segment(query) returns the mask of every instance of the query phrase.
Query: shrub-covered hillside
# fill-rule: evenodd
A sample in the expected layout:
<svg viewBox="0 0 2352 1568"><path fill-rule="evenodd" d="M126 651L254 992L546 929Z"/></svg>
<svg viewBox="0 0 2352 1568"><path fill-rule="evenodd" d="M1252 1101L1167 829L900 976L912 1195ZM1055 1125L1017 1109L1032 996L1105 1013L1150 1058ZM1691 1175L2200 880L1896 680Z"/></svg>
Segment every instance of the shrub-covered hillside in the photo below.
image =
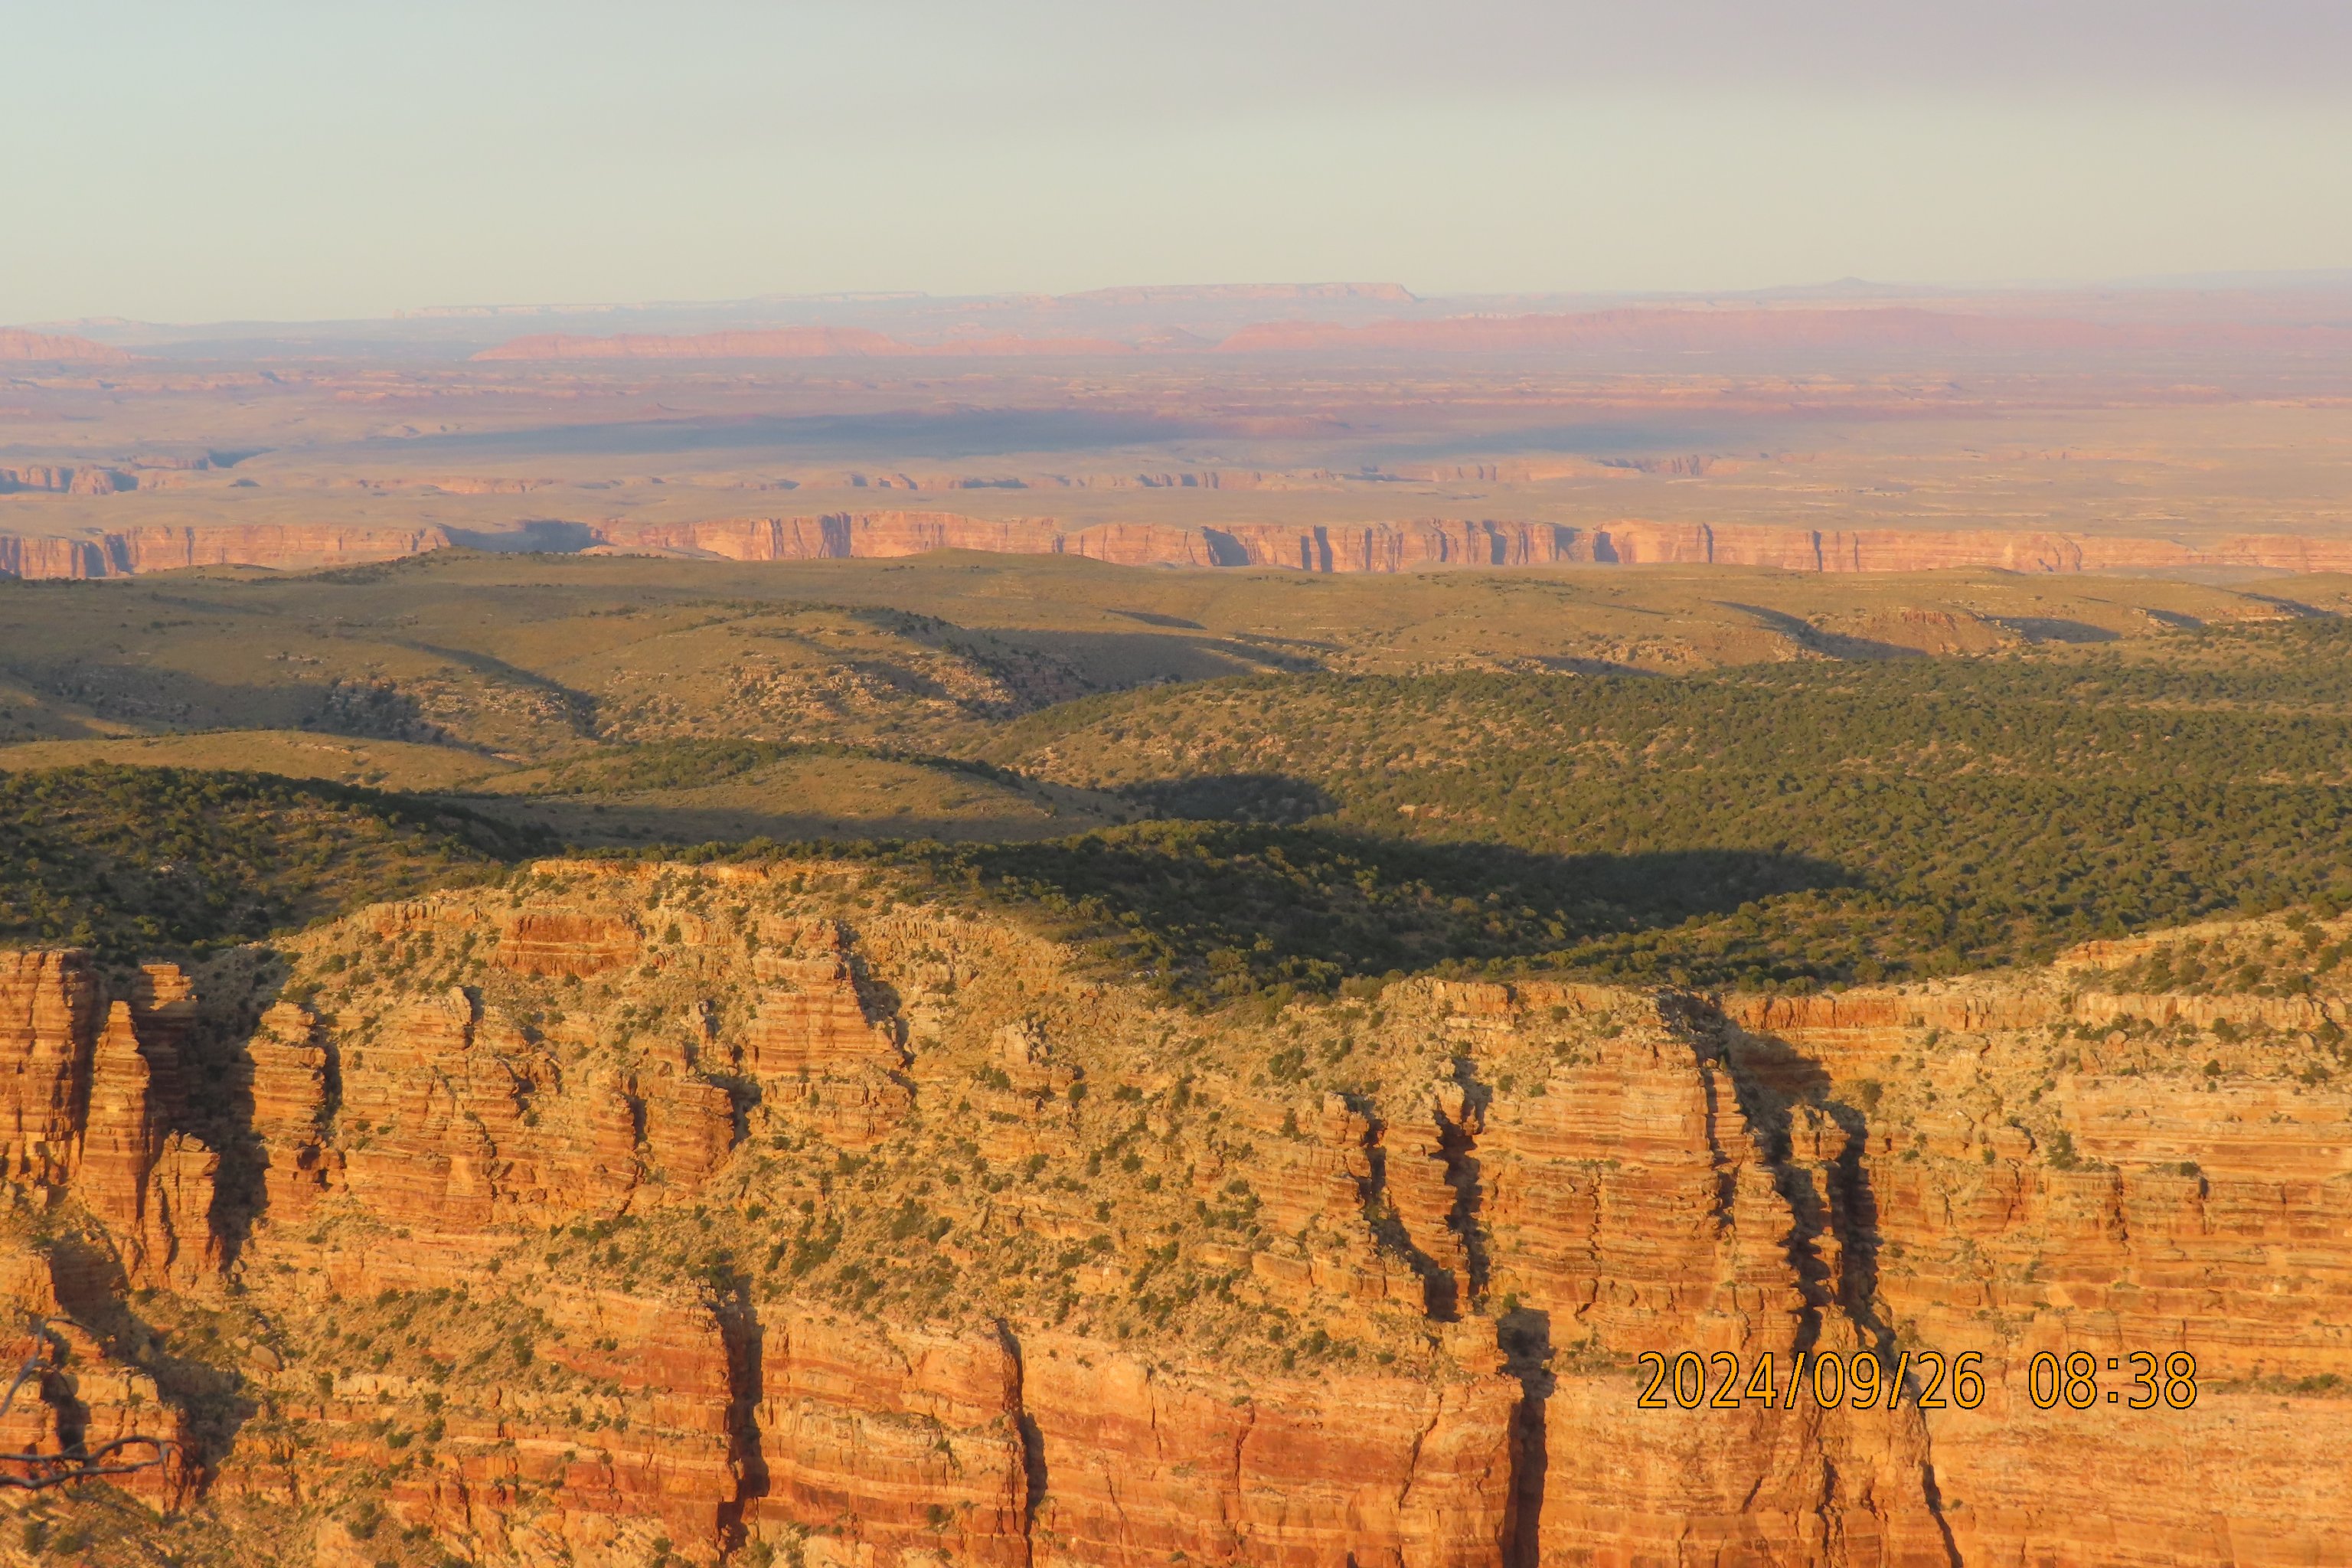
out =
<svg viewBox="0 0 2352 1568"><path fill-rule="evenodd" d="M0 776L0 944L73 942L116 962L203 952L316 919L354 903L483 876L535 846L529 835L468 813L363 789L251 774L98 765Z"/></svg>
<svg viewBox="0 0 2352 1568"><path fill-rule="evenodd" d="M2066 942L2233 910L2352 898L2352 629L2330 621L2179 638L2159 658L2116 656L1771 666L1675 679L1459 674L1422 678L1269 678L1089 700L1010 726L989 754L1070 784L1115 788L1168 813L1318 824L1355 837L1453 845L1467 899L1516 909L1554 942L1455 942L1448 957L1635 979L1751 986L1930 975L2047 956ZM1376 953L1333 949L1321 956L1346 970L1380 967Z"/></svg>

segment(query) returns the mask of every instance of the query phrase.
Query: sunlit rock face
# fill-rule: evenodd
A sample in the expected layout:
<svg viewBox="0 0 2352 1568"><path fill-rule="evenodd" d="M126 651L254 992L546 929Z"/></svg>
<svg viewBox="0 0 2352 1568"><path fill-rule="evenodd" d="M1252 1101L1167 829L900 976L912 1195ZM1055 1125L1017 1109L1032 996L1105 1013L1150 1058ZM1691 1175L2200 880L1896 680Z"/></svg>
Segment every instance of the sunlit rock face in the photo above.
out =
<svg viewBox="0 0 2352 1568"><path fill-rule="evenodd" d="M2352 1504L2310 1458L2352 1434L2347 1402L2352 1100L2326 1072L2342 1005L2326 992L2226 998L2131 990L2128 944L2099 944L2013 978L1804 998L1708 998L1583 986L1406 981L1356 999L1204 1016L1175 1007L1006 918L920 896L868 868L799 861L756 867L547 862L499 887L381 907L206 968L112 975L70 951L0 957L7 1170L18 1200L0 1256L7 1300L60 1322L72 1373L11 1414L8 1441L53 1447L126 1432L173 1437L178 1456L125 1483L285 1561L333 1562L404 1531L479 1562L938 1563L2207 1563L2328 1561L2352 1535ZM1986 1382L1977 1407L1801 1399L1643 1407L1644 1352L1735 1361L1979 1354ZM2195 1355L2200 1390L2189 1408L2038 1407L2024 1372L2042 1351Z"/></svg>

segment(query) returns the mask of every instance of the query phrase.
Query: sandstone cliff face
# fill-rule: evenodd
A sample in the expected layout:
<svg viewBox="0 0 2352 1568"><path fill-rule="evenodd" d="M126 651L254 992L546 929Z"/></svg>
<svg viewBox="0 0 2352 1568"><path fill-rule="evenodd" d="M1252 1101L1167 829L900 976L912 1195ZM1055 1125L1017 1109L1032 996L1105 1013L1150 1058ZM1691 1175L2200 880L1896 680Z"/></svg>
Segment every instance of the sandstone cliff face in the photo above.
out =
<svg viewBox="0 0 2352 1568"><path fill-rule="evenodd" d="M9 1068L0 1083L7 1100L0 1109L6 1137L5 1158L8 1177L19 1183L50 1186L64 1182L73 1166L77 1139L84 1121L90 1058L100 1018L99 979L86 956L77 952L0 952L0 1058Z"/></svg>
<svg viewBox="0 0 2352 1568"><path fill-rule="evenodd" d="M2319 1563L2341 1554L2352 1532L2345 1499L2292 1451L2289 1432L2332 1444L2352 1421L2342 1394L2352 1300L2340 1239L2352 1232L2352 1094L2336 1087L2343 1004L2326 995L2136 994L2112 989L2105 972L2160 939L2077 949L2046 980L1852 993L1837 998L1737 1002L1731 1010L1748 1030L1734 1052L1782 1082L1811 1077L1812 1094L1843 1109L1830 1142L1857 1200L1876 1215L1872 1281L1882 1315L1931 1345L1979 1352L2003 1369L1979 1410L1930 1412L1933 1459L1955 1545L1966 1561ZM2095 1355L2105 1384L2133 1397L2129 1370L2105 1372L2106 1357L2191 1352L2204 1393L2193 1407L2118 1415L2113 1407L2036 1409L2024 1385L2032 1355ZM2103 1479L2082 1496L2055 1496L2047 1478L2090 1465Z"/></svg>
<svg viewBox="0 0 2352 1568"><path fill-rule="evenodd" d="M743 562L899 557L950 549L1012 554L1069 554L1129 565L1281 568L1316 573L1396 573L1449 567L1677 564L1768 567L1803 573L1890 573L1980 567L2034 573L2074 573L2131 567L2232 566L2307 573L2352 571L2352 541L2266 534L2231 535L2196 544L2168 539L2064 535L2033 531L1895 530L1822 531L1759 525L1669 524L1628 518L1593 528L1507 520L1433 519L1348 525L1102 523L1072 528L1053 518L982 519L955 512L885 510L782 517L730 517L677 523L606 522L581 525L588 552L705 557ZM446 530L320 526L145 527L57 536L0 532L0 574L30 579L91 579L218 563L301 569L395 559L452 545ZM1216 476L1160 476L1189 482Z"/></svg>
<svg viewBox="0 0 2352 1568"><path fill-rule="evenodd" d="M19 491L43 491L87 496L120 493L138 489L141 481L136 474L105 467L71 467L58 465L0 465L0 495Z"/></svg>
<svg viewBox="0 0 2352 1568"><path fill-rule="evenodd" d="M2284 535L2232 535L2199 547L2171 540L2074 536L1997 531L1863 530L1829 531L1757 525L1670 524L1627 519L1595 528L1508 521L1440 519L1343 526L1101 524L1069 530L1052 519L982 520L954 513L887 511L656 525L605 524L601 536L607 548L707 554L737 560L890 557L952 548L1010 553L1076 554L1129 564L1276 567L1324 573L1394 573L1449 566L1520 566L1575 563L1763 566L1808 573L1877 573L1991 566L2021 572L2072 573L2131 566L2236 565L2312 573L2352 569L2352 543Z"/></svg>
<svg viewBox="0 0 2352 1568"><path fill-rule="evenodd" d="M436 526L414 529L255 524L195 527L152 526L81 535L26 535L0 532L0 574L31 580L98 579L205 565L255 565L284 569L301 569L391 560L447 547L452 541Z"/></svg>
<svg viewBox="0 0 2352 1568"><path fill-rule="evenodd" d="M268 1213L289 1223L306 1215L327 1188L331 1169L324 1140L330 1089L328 1052L317 1042L320 1021L305 1007L281 1000L262 1014L259 1026L247 1044L252 1131L264 1150L265 1204Z"/></svg>
<svg viewBox="0 0 2352 1568"><path fill-rule="evenodd" d="M2342 1003L2323 986L2209 994L2135 990L2168 950L2116 943L2078 951L2045 975L1818 997L1707 1000L1581 986L1419 982L1255 1024L1170 1012L1003 921L914 900L856 866L679 867L552 862L497 889L386 905L281 944L298 1001L232 996L239 973L151 969L119 1003L75 954L12 954L0 979L0 1049L11 1054L11 1180L73 1223L0 1245L0 1285L76 1333L81 1394L23 1414L26 1440L70 1443L74 1428L183 1433L190 1462L139 1482L159 1502L190 1494L293 1563L356 1550L373 1508L472 1561L538 1564L793 1556L811 1563L1319 1564L2321 1563L2352 1543L2352 1498L2312 1456L2352 1437L2352 1096L2334 1086ZM1982 1407L1643 1409L1642 1352L1868 1356L1926 1349L1986 1357ZM2021 1379L2040 1349L2195 1353L2202 1392L2189 1410L2036 1409ZM2235 927L2195 940L2294 956L2284 929Z"/></svg>

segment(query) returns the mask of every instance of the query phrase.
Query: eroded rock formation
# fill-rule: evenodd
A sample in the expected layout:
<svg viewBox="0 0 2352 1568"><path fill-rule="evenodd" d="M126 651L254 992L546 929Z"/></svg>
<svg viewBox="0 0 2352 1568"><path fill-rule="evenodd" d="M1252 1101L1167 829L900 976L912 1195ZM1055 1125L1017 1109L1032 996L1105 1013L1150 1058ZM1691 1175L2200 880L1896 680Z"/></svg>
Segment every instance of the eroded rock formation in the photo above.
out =
<svg viewBox="0 0 2352 1568"><path fill-rule="evenodd" d="M145 972L121 1002L79 954L8 954L0 985L12 1182L52 1217L0 1246L8 1298L68 1325L81 1392L14 1417L22 1441L69 1445L80 1429L182 1433L189 1461L139 1483L160 1503L190 1498L284 1562L341 1561L378 1509L469 1561L525 1563L798 1559L810 1563L1320 1564L2321 1563L2352 1543L2352 1498L2314 1458L2352 1437L2351 1095L2337 1086L2344 1003L2324 986L2182 990L2161 944L2095 944L2042 975L1814 997L1702 998L1570 985L1412 982L1257 1021L1173 1011L1003 919L913 899L869 868L552 863L497 888L381 907L282 943L274 964ZM1982 1355L1982 1405L1642 1406L1644 1352L1738 1360ZM2024 1375L2042 1351L2195 1355L2200 1392L2189 1408L2038 1407ZM2257 921L2181 939L2294 957L2339 933ZM154 1327L199 1303L209 1337Z"/></svg>

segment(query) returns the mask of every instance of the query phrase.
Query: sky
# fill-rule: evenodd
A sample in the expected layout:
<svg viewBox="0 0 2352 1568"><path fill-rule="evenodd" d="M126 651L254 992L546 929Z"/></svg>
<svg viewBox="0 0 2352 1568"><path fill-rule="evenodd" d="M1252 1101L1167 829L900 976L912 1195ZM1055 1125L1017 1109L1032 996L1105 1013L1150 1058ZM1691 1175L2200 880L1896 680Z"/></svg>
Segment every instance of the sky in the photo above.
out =
<svg viewBox="0 0 2352 1568"><path fill-rule="evenodd" d="M1841 278L1979 284L2352 267L2352 12L2346 0L0 0L13 68L0 114L0 321L320 320L457 304L712 300L859 289L1055 292L1138 283L1391 279L1421 292L1739 289Z"/></svg>

